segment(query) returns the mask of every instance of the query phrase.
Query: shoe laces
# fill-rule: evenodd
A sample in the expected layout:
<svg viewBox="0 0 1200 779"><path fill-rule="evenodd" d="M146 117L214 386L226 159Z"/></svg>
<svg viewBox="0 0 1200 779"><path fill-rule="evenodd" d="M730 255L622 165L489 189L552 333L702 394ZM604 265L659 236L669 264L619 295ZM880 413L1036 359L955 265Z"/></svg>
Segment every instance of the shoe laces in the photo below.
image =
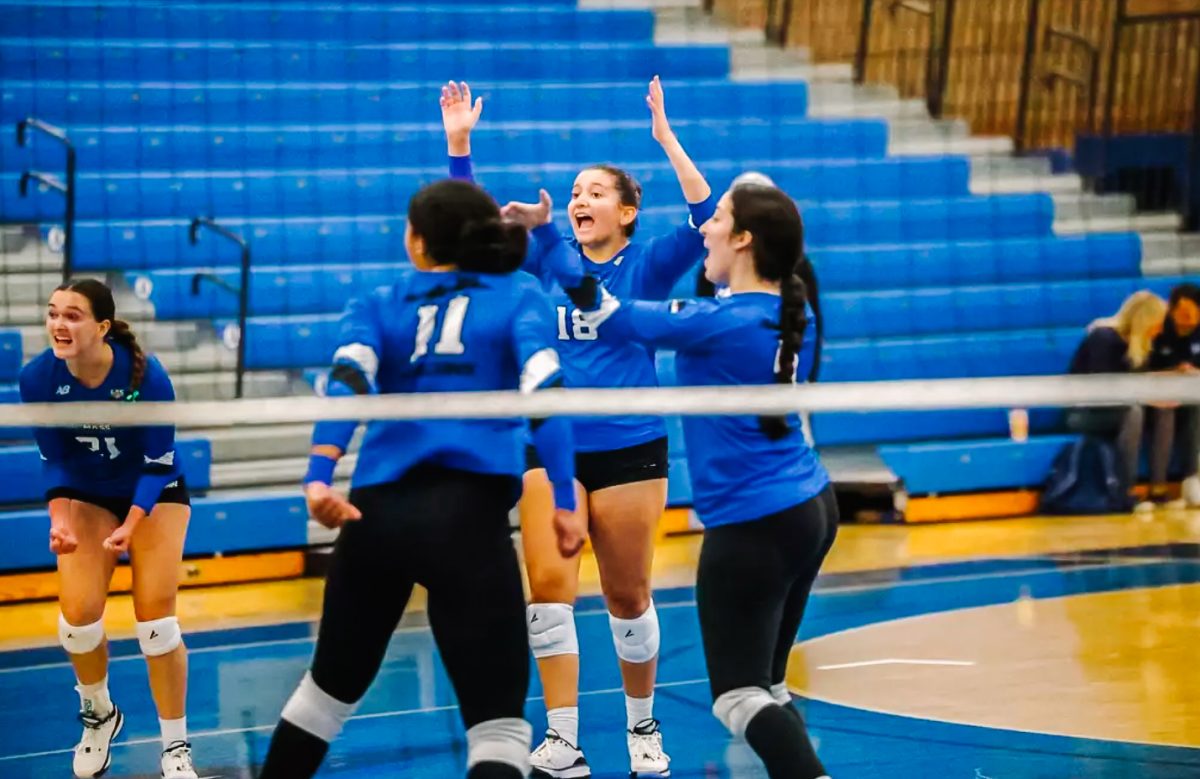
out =
<svg viewBox="0 0 1200 779"><path fill-rule="evenodd" d="M173 761L169 767L175 770L193 770L190 742L177 741L171 743L163 752L163 758Z"/></svg>

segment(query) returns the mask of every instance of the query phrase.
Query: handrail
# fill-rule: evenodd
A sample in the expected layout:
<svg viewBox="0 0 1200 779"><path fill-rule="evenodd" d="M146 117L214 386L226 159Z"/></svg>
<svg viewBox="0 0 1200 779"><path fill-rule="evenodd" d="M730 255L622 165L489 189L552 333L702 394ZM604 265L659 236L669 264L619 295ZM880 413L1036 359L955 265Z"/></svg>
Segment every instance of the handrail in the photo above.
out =
<svg viewBox="0 0 1200 779"><path fill-rule="evenodd" d="M211 281L220 287L238 295L238 336L235 385L235 398L243 398L246 357L246 328L249 304L251 253L249 244L243 237L223 226L210 217L195 217L189 225L189 243L194 246L198 243L200 230L204 227L240 246L240 286L236 287L210 273L197 273L192 280L192 295L198 294L201 282L205 280Z"/></svg>
<svg viewBox="0 0 1200 779"><path fill-rule="evenodd" d="M764 23L764 36L767 41L782 47L786 46L790 27L793 5L792 0L769 0L766 11L766 17Z"/></svg>
<svg viewBox="0 0 1200 779"><path fill-rule="evenodd" d="M886 0L886 11L894 18L903 10L929 19L930 29L930 45L925 53L926 65L926 104L931 115L940 118L943 112L945 96L949 81L948 77L956 0L941 0L941 14L939 18L937 0ZM870 47L870 32L874 16L875 0L862 0L862 10L853 67L853 82L859 84L864 83Z"/></svg>
<svg viewBox="0 0 1200 779"><path fill-rule="evenodd" d="M21 175L20 192L22 197L28 196L28 180L34 179L63 195L65 199L63 256L62 276L64 281L68 281L73 271L74 233L76 210L76 150L65 130L32 117L27 117L16 124L16 139L18 147L26 147L31 129L41 133L55 140L66 148L65 183L43 174L30 170Z"/></svg>

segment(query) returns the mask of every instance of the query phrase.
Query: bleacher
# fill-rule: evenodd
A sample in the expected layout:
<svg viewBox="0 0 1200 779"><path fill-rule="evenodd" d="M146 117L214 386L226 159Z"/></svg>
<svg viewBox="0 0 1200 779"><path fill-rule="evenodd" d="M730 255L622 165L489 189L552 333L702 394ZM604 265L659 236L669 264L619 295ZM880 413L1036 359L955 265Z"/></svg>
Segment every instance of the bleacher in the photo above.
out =
<svg viewBox="0 0 1200 779"><path fill-rule="evenodd" d="M650 10L580 10L571 0L421 4L191 3L102 0L0 0L0 126L31 116L66 128L80 153L75 268L106 275L119 285L149 343L172 371L181 397L227 397L234 344L225 336L238 311L235 295L195 277L203 272L237 285L237 253L207 235L191 247L186 226L195 215L211 216L252 242L254 260L246 341L251 394L284 394L308 387L304 377L331 357L335 318L349 296L384 282L403 260L404 210L412 191L445 175L445 145L436 104L437 86L449 78L470 80L487 107L472 145L479 179L499 200L532 198L544 186L562 203L579 166L605 160L628 166L646 188L640 228L646 235L669 228L685 215L674 176L651 138L643 95L650 76L662 74L672 124L717 190L747 168L765 171L802 203L808 249L821 280L827 331L821 377L828 382L1061 373L1090 319L1114 312L1127 293L1147 286L1163 294L1187 272L1182 241L1138 232L1176 223L1134 215L1129 197L1085 195L1076 176L1051 174L1045 161L1012 158L1006 139L957 137L955 126L914 115L906 101L807 69L776 52L757 52L778 66L740 71L738 48L720 43L655 43L664 23ZM811 425L818 447L873 446L912 495L1035 487L1064 438L1058 413L1036 409L1029 444L1008 441L1006 409L817 415ZM292 428L251 441L231 431L186 431L190 484L198 492L189 555L303 545L306 538L298 489L305 431ZM0 555L0 571L49 565L28 443L0 448L0 525L18 534ZM52 194L17 195L22 170L59 170L62 149L34 135L30 148L18 148L9 136L0 141L0 223L38 225L46 254L63 206ZM13 402L20 361L45 347L38 328L43 291L11 273L0 287L0 402ZM686 505L689 498L678 427L672 424L671 504ZM671 381L671 355L660 355L660 375ZM676 293L690 295L694 278L686 278ZM1172 275L1143 278L1144 267Z"/></svg>

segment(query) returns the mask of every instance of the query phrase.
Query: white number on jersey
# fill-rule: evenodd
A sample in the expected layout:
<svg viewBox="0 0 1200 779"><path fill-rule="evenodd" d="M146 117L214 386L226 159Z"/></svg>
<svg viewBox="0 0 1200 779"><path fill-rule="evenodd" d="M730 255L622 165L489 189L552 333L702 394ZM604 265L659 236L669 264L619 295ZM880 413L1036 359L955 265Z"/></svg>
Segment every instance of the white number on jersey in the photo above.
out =
<svg viewBox="0 0 1200 779"><path fill-rule="evenodd" d="M588 325L583 316L582 311L572 309L570 313L571 325L569 330L567 323L567 306L557 306L558 326L558 340L597 340L598 334L595 328Z"/></svg>
<svg viewBox="0 0 1200 779"><path fill-rule="evenodd" d="M464 353L465 349L462 339L463 326L470 299L464 295L452 299L446 306L445 315L441 319L440 335L434 344L433 353L439 355L459 355ZM414 350L409 362L415 362L427 354L429 350L429 344L437 330L441 307L437 305L429 305L418 308L419 319Z"/></svg>
<svg viewBox="0 0 1200 779"><path fill-rule="evenodd" d="M120 452L116 445L116 439L113 437L106 437L102 439L109 459L115 459L120 456ZM91 452L100 452L101 444L101 439L97 437L92 437L80 436L75 439L88 447Z"/></svg>

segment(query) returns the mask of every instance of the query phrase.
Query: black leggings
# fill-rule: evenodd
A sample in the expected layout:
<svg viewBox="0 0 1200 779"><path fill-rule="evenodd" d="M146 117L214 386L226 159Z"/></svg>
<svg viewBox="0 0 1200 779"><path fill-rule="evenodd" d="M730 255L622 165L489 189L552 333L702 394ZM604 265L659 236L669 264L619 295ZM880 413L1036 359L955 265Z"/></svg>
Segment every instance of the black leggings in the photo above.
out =
<svg viewBox="0 0 1200 779"><path fill-rule="evenodd" d="M349 500L362 511L363 519L346 524L337 541L329 570L312 674L317 687L346 704L360 700L374 679L416 582L428 589L428 619L444 665L458 697L463 721L467 728L492 719L522 718L529 682L529 653L521 575L509 528L508 513L515 501L516 486L512 478L422 466L395 483L354 489Z"/></svg>
<svg viewBox="0 0 1200 779"><path fill-rule="evenodd" d="M838 509L832 486L802 504L756 520L716 527L705 531L696 586L698 610L713 700L732 690L748 687L768 688L784 681L788 656L795 641L817 573L837 535Z"/></svg>

